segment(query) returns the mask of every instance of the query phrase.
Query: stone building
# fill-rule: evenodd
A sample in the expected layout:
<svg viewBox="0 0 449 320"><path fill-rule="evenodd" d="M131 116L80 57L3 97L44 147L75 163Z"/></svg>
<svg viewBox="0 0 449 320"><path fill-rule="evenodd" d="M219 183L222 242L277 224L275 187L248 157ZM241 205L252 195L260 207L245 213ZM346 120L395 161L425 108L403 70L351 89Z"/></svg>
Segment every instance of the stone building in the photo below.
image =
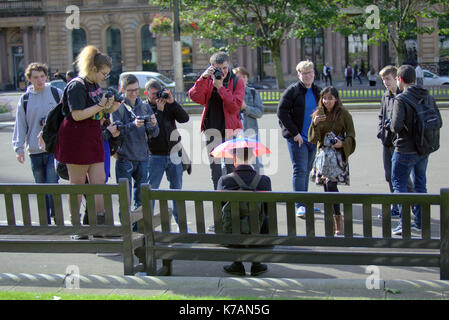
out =
<svg viewBox="0 0 449 320"><path fill-rule="evenodd" d="M94 45L112 57L114 64L109 84L114 86L121 71L156 70L173 78L173 37L169 35L152 35L149 29L149 25L156 14L161 14L160 7L148 5L148 0L46 0L0 1L0 90L25 88L24 69L30 62L39 61L47 63L52 73L74 69L73 62L83 46L87 44ZM310 58L316 63L319 74L325 61L334 67L334 79L343 78L344 66L348 63L356 63L366 72L371 65L377 70L383 66L394 62L394 55L387 43L381 43L377 46L369 46L363 43L364 36L354 36L346 37L329 29L325 29L316 38L294 39L286 40L281 49L284 75L286 82L296 80L295 68L298 61ZM438 71L441 64L440 52L446 52L449 47L449 38L439 38L437 30L433 34L420 36L407 42L411 63L422 62L429 70ZM253 81L273 79L274 72L270 52L261 48L253 49L249 47L239 47L232 55L233 65L245 65L253 76ZM207 66L209 55L200 52L200 45L220 47L220 42L195 38L192 34L182 34L184 74L191 74L193 78ZM424 22L435 25L435 21Z"/></svg>

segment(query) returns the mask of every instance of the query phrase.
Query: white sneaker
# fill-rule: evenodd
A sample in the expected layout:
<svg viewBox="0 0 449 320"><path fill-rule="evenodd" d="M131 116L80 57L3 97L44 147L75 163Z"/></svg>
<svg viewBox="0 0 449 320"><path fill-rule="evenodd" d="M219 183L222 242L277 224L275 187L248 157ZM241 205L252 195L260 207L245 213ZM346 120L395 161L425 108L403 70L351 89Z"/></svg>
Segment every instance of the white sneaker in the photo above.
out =
<svg viewBox="0 0 449 320"><path fill-rule="evenodd" d="M297 210L296 212L296 216L302 219L305 219L306 209L304 206L300 206Z"/></svg>

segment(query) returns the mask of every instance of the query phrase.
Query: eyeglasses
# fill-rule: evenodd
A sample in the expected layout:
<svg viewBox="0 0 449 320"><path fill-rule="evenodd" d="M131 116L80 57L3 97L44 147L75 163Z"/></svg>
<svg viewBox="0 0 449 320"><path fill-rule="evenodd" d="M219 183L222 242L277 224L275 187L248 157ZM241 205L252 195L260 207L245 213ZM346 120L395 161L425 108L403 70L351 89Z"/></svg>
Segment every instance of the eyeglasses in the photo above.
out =
<svg viewBox="0 0 449 320"><path fill-rule="evenodd" d="M101 71L99 72L104 76L104 80L108 79L110 77L109 73L105 73Z"/></svg>

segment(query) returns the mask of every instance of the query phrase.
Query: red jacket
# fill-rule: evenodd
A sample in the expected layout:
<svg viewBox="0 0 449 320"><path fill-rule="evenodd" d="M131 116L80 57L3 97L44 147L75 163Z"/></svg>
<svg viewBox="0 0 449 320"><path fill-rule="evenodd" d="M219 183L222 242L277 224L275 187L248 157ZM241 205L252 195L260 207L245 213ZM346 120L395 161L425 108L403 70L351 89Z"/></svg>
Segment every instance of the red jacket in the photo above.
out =
<svg viewBox="0 0 449 320"><path fill-rule="evenodd" d="M233 82L234 78L231 77L227 89L223 86L217 91L223 101L223 108L225 120L225 129L230 129L235 130L242 129L242 125L239 114L245 94L245 87L243 81L238 81L234 91L233 90ZM202 128L204 119L208 106L208 102L211 96L213 89L213 82L210 77L205 79L201 76L195 83L195 84L188 92L190 98L195 102L202 105L204 107L201 119L201 128Z"/></svg>

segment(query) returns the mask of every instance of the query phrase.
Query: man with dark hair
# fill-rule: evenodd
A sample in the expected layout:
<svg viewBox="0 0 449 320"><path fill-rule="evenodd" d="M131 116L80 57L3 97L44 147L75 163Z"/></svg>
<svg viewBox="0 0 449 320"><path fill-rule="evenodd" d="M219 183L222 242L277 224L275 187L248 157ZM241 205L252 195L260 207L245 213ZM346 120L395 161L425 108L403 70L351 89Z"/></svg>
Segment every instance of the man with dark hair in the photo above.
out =
<svg viewBox="0 0 449 320"><path fill-rule="evenodd" d="M147 136L154 137L159 134L159 128L154 114L150 106L138 97L140 88L138 80L134 75L130 74L122 79L121 87L122 91L125 95L125 101L113 114L113 118L114 122L120 121L120 136L121 141L117 151L116 172L117 183L120 178L127 178L129 182L129 191L133 190L134 198L133 210L138 209L141 205L141 201L140 184L146 183L148 172L148 163L149 151L147 141ZM132 188L132 180L134 180L134 185Z"/></svg>
<svg viewBox="0 0 449 320"><path fill-rule="evenodd" d="M169 181L169 189L181 189L182 185L183 165L181 161L180 152L183 152L181 146L181 137L177 131L176 122L185 123L189 121L189 115L178 102L176 102L170 90L164 89L157 80L152 79L145 85L145 90L147 97L147 101L156 116L160 130L159 135L148 139L148 144L150 152L149 159L149 168L151 168L148 177L148 181L152 189L158 189L165 171L168 182ZM173 216L178 223L177 202L173 200Z"/></svg>
<svg viewBox="0 0 449 320"><path fill-rule="evenodd" d="M403 65L398 69L397 78L397 84L399 88L404 93L399 94L394 101L392 117L390 128L392 132L396 134L394 141L395 150L392 159L392 184L395 193L407 193L407 183L412 170L414 174L414 185L416 193L426 193L426 171L428 163L429 154L419 154L417 147L417 142L415 136L415 122L417 115L415 109L421 100L426 101L434 108L441 121L440 115L434 99L430 96L428 91L415 85L416 76L414 67L408 65ZM414 222L411 224L411 228L416 231L421 231L421 206L416 206ZM397 226L393 231L394 236L402 234L402 221L400 220ZM402 206L399 204L399 211L402 212Z"/></svg>
<svg viewBox="0 0 449 320"><path fill-rule="evenodd" d="M242 125L239 114L245 95L245 88L244 83L235 76L230 68L230 58L225 52L217 52L210 57L210 65L197 80L194 85L188 92L191 99L204 107L201 120L201 131L204 132L206 139L206 147L209 155L213 148L236 135L242 129ZM215 191L219 178L223 175L220 159L210 158L211 175ZM234 167L231 163L225 165L227 173L233 172Z"/></svg>
<svg viewBox="0 0 449 320"><path fill-rule="evenodd" d="M394 192L393 186L391 180L391 176L392 168L391 161L394 151L393 141L394 135L390 129L394 101L396 96L402 92L398 87L396 80L397 78L397 67L389 65L383 68L379 73L384 85L387 89L381 100L381 109L378 118L379 118L377 138L380 138L383 148L383 161L385 176L385 178L389 185L390 192ZM398 206L397 204L392 204L391 209L391 217L400 217ZM407 188L408 192L414 192L414 186L411 178L408 179ZM382 214L379 214L378 218L382 218Z"/></svg>

